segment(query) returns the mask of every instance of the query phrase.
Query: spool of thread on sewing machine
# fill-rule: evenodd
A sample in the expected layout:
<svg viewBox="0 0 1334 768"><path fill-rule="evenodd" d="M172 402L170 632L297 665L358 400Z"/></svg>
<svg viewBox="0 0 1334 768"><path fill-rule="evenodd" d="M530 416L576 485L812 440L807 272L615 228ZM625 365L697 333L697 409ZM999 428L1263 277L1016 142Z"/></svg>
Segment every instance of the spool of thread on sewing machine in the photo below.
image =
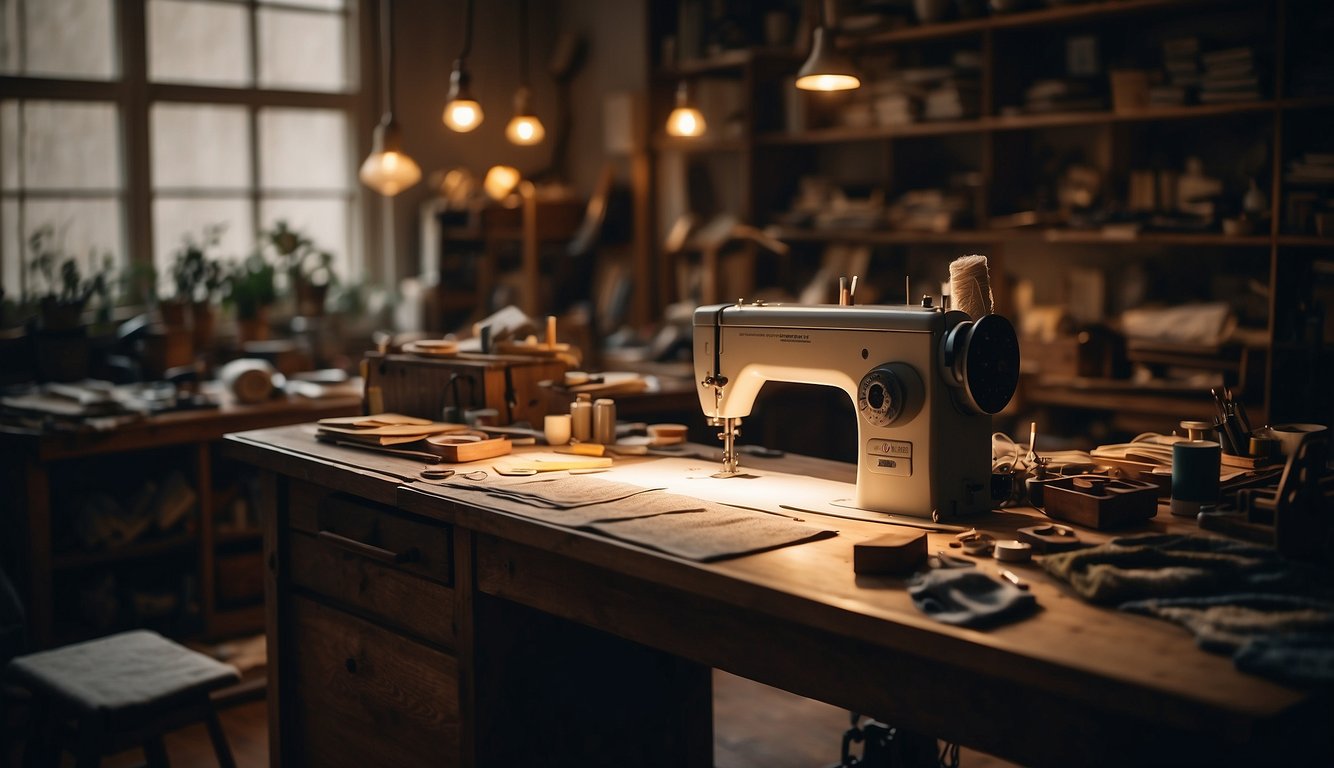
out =
<svg viewBox="0 0 1334 768"><path fill-rule="evenodd" d="M1214 505L1218 497L1221 448L1218 442L1201 440L1188 440L1174 443L1172 447L1173 451L1170 510L1173 515L1192 517L1198 515L1202 507Z"/></svg>
<svg viewBox="0 0 1334 768"><path fill-rule="evenodd" d="M992 313L993 303L989 280L988 259L983 255L968 255L955 260L950 265L950 292L954 308L964 312L975 320Z"/></svg>

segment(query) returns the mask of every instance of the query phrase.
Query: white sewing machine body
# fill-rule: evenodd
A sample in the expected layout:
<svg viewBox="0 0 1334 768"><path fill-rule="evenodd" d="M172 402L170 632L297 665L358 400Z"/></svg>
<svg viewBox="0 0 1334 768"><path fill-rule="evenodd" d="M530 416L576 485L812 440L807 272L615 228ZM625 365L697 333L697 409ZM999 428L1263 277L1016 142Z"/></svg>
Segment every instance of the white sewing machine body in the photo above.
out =
<svg viewBox="0 0 1334 768"><path fill-rule="evenodd" d="M821 384L841 388L852 401L858 417L858 463L855 504L862 509L942 520L985 511L991 507L991 414L1007 403L1017 381L1019 351L1009 322L993 314L990 321L973 323L965 313L907 306L767 305L717 305L698 308L694 316L694 362L701 407L710 419L737 419L748 416L765 381ZM974 392L969 383L998 376L1011 383L981 384ZM1000 373L988 370L999 361Z"/></svg>

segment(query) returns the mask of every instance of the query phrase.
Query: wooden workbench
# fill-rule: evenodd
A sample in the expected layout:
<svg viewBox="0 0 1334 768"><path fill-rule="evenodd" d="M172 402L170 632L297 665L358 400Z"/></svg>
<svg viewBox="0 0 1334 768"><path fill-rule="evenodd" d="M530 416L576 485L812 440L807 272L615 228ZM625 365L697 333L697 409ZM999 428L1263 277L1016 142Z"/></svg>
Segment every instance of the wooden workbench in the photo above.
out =
<svg viewBox="0 0 1334 768"><path fill-rule="evenodd" d="M230 453L265 468L267 589L269 632L271 747L273 764L356 765L383 759L397 764L523 765L540 764L711 765L710 666L1023 763L1038 765L1252 765L1308 756L1329 722L1329 700L1238 672L1228 658L1199 651L1188 633L1174 624L1088 605L1032 564L1011 567L1031 583L1042 609L1035 617L984 632L935 623L913 607L900 578L857 576L852 569L852 545L886 532L884 524L841 519L817 520L840 530L837 537L714 563L693 562L428 491L375 456L362 469L321 453L306 429L294 427L229 436ZM792 473L851 481L853 466L791 456L748 463ZM979 519L978 527L1000 533L1033 523L1030 514L1012 512ZM1194 530L1160 513L1151 528ZM931 549L945 546L950 534L931 533ZM414 548L417 559L395 563Z"/></svg>

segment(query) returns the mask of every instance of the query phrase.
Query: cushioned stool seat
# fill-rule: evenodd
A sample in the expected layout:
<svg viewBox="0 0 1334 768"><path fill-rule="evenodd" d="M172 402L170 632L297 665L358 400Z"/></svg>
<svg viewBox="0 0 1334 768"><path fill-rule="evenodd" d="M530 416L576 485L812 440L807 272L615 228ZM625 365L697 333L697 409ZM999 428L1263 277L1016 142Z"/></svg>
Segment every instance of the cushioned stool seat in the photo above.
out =
<svg viewBox="0 0 1334 768"><path fill-rule="evenodd" d="M7 677L32 692L36 716L55 737L46 747L54 747L64 740L62 724L72 720L77 723L77 736L71 747L81 763L96 765L101 756L141 743L150 765L167 764L160 736L164 733L192 722L205 721L221 766L234 765L208 692L240 680L237 670L148 631L131 631L12 659L6 670ZM46 755L58 759L59 751ZM34 729L37 738L43 729Z"/></svg>

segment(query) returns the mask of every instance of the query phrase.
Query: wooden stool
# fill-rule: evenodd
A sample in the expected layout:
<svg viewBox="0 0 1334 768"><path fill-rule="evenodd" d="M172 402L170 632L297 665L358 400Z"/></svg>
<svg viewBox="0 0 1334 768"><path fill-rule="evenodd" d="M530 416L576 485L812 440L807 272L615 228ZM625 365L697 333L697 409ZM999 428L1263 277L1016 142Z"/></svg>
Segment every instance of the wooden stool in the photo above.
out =
<svg viewBox="0 0 1334 768"><path fill-rule="evenodd" d="M12 659L6 669L7 678L33 693L34 726L25 751L25 764L58 765L62 743L76 755L79 766L97 766L102 756L142 744L149 766L169 765L161 736L165 733L198 721L206 723L220 766L234 768L234 762L222 728L208 695L213 690L240 680L238 670L176 644L149 630L127 632ZM78 726L71 739L64 726L72 721Z"/></svg>

